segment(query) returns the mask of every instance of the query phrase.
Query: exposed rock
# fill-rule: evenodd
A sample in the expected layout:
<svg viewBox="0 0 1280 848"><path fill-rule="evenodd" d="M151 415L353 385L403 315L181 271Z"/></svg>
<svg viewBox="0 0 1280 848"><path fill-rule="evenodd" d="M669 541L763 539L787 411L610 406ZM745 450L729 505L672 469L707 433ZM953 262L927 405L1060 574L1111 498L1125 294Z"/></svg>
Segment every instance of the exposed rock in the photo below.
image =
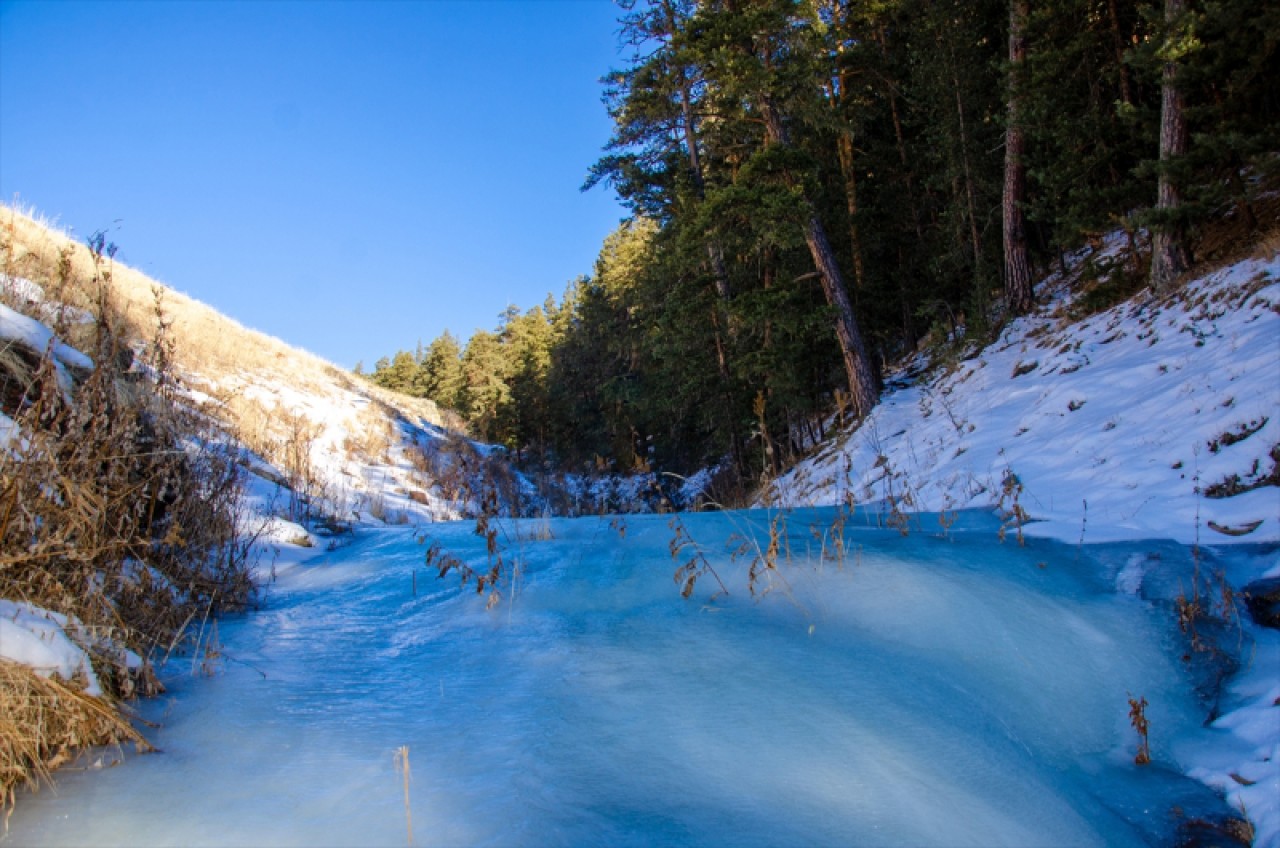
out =
<svg viewBox="0 0 1280 848"><path fill-rule="evenodd" d="M1280 576L1258 580L1243 587L1248 609L1255 622L1261 626L1280 629Z"/></svg>
<svg viewBox="0 0 1280 848"><path fill-rule="evenodd" d="M1253 843L1254 833L1253 828L1247 821L1237 818L1228 818L1214 821L1202 819L1194 819L1184 822L1180 827L1176 845L1180 848L1246 848Z"/></svg>

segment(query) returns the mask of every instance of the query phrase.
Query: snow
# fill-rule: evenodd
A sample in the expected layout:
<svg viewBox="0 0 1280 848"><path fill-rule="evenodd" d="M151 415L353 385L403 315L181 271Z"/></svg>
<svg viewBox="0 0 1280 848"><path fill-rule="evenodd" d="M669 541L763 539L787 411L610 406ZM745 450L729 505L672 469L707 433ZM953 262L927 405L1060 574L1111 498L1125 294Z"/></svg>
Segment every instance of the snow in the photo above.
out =
<svg viewBox="0 0 1280 848"><path fill-rule="evenodd" d="M7 306L0 304L0 342L9 343L20 343L38 353L50 350L56 361L67 367L88 371L93 369L93 364L89 357L65 344L57 341L50 330L41 322L15 311Z"/></svg>
<svg viewBox="0 0 1280 848"><path fill-rule="evenodd" d="M0 296L9 303L16 305L23 314L38 316L39 320L47 324L57 324L64 321L79 324L92 324L95 320L93 314L87 310L48 299L42 286L28 279L0 273Z"/></svg>
<svg viewBox="0 0 1280 848"><path fill-rule="evenodd" d="M1081 544L1170 539L1189 545L1272 545L1231 579L1237 591L1252 580L1280 570L1274 546L1280 539L1280 488L1266 485L1231 497L1210 498L1205 491L1235 476L1247 485L1272 470L1280 434L1280 258L1246 260L1197 279L1175 303L1143 295L1074 325L1061 320L1073 301L1067 286L1048 287L1049 303L1036 313L1011 323L993 346L920 380L895 374L897 385L861 427L826 445L775 484L768 500L785 505L880 501L880 511L995 508L1008 517L1014 504L1004 481L1017 479L1017 502L1030 520L1023 534ZM1257 830L1256 845L1280 845L1280 659L1274 633L1257 633L1257 656L1227 687L1232 704L1212 725L1220 732L1188 759L1188 772L1224 794L1234 809L1246 813ZM1136 553L1115 574L1116 591L1137 596L1158 563Z"/></svg>
<svg viewBox="0 0 1280 848"><path fill-rule="evenodd" d="M1075 325L1063 326L1054 313L1068 307L1061 294L1042 311L1011 323L994 346L887 394L865 424L819 451L773 485L770 501L779 505L834 504L850 497L859 502L894 499L903 510L941 511L998 505L1008 474L1021 484L1017 502L1034 521L1024 532L1072 542L1167 538L1187 543L1280 542L1280 488L1266 486L1227 498L1208 498L1204 491L1234 475L1250 483L1273 468L1268 453L1280 443L1280 258L1246 260L1193 283L1184 299L1172 304L1143 295ZM1260 526L1243 536L1229 536L1214 527L1240 531L1256 522Z"/></svg>
<svg viewBox="0 0 1280 848"><path fill-rule="evenodd" d="M93 362L81 352L57 340L50 329L41 322L15 311L4 304L0 304L0 347L15 344L22 345L40 355L51 354L58 385L64 394L69 393L73 384L73 379L68 369L84 372L93 370ZM4 434L7 438L9 428L5 427Z"/></svg>
<svg viewBox="0 0 1280 848"><path fill-rule="evenodd" d="M236 394L259 403L281 421L286 415L299 422L299 435L312 434L307 455L314 483L311 494L316 513L329 515L342 521L378 525L386 523L417 523L456 519L462 514L461 505L446 498L415 470L410 455L414 443L424 444L443 441L444 431L423 417L388 418L365 387L353 381L350 385L291 386L288 375L243 374L225 379L216 388L224 393ZM349 448L354 442L377 439L377 428L389 427L383 456L363 456ZM270 464L256 456L252 468L260 471ZM195 388L192 400L208 398L210 394Z"/></svg>
<svg viewBox="0 0 1280 848"><path fill-rule="evenodd" d="M7 448L16 440L20 440L20 429L16 423L4 413L0 412L0 448Z"/></svg>
<svg viewBox="0 0 1280 848"><path fill-rule="evenodd" d="M87 654L66 635L69 629L73 632L80 628L76 621L68 628L68 617L26 603L0 599L0 657L26 665L45 677L56 676L64 681L83 680L87 694L102 696L102 690L94 673Z"/></svg>
<svg viewBox="0 0 1280 848"><path fill-rule="evenodd" d="M1280 845L1280 715L1280 634L1272 629L1255 633L1257 651L1248 666L1234 677L1229 685L1229 694L1234 707L1211 724L1213 735L1199 744L1187 743L1187 759L1192 765L1187 773L1224 794L1229 804L1247 815L1257 829L1256 846Z"/></svg>

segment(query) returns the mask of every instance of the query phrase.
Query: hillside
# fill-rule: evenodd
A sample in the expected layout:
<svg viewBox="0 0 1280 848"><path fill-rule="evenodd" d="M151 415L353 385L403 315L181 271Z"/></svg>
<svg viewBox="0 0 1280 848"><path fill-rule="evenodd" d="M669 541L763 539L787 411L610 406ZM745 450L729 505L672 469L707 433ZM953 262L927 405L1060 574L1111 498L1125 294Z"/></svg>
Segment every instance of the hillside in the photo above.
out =
<svg viewBox="0 0 1280 848"><path fill-rule="evenodd" d="M914 357L890 374L880 404L863 423L816 447L808 457L765 489L760 503L782 506L879 502L886 520L916 522L903 514L920 511L943 514L964 508L1000 506L1013 523L1022 510L1023 531L1079 543L1155 537L1200 544L1280 542L1280 263L1273 244L1259 246L1239 261L1203 272L1172 297L1160 299L1145 290L1111 307L1090 311L1088 276L1113 261L1119 242L1074 254L1068 278L1056 273L1039 286L1040 306L1029 315L1009 323L994 343L982 349L959 336L940 349Z"/></svg>
<svg viewBox="0 0 1280 848"><path fill-rule="evenodd" d="M312 354L245 327L208 306L125 265L110 262L110 299L128 322L126 333L139 351L151 343L162 320L172 344L172 360L189 399L224 425L259 458L251 466L283 486L267 498L296 517L323 518L327 523L429 521L458 517L472 508L448 453L480 457L456 428L459 422L432 402L385 391ZM0 206L0 302L45 320L53 317L44 302L67 305L91 315L98 310L90 250L81 242L17 209ZM68 344L79 344L74 321L68 328Z"/></svg>
<svg viewBox="0 0 1280 848"><path fill-rule="evenodd" d="M400 844L404 823L447 842L540 842L546 832L590 842L600 832L635 842L863 842L886 837L904 844L1275 844L1280 840L1274 717L1280 635L1249 620L1235 592L1258 576L1278 573L1272 544L1206 544L1267 538L1270 515L1243 536L1222 535L1206 522L1241 531L1275 491L1267 476L1242 473L1234 497L1204 497L1202 543L1191 547L1141 535L1162 533L1117 514L1126 493L1161 494L1126 477L1089 479L1089 522L1067 528L1045 506L1060 492L1074 498L1062 422L1092 422L1138 456L1120 468L1153 468L1160 451L1177 452L1216 432L1216 456L1260 437L1264 457L1274 435L1269 423L1232 424L1234 414L1257 414L1273 403L1277 272L1275 257L1246 257L1189 283L1187 299L1158 303L1144 296L1071 320L1085 292L1061 280L1042 312L1010 327L986 349L964 349L963 341L931 367L921 358L896 377L881 409L858 430L818 448L805 466L776 482L771 499L865 501L861 509L774 509L582 520L485 521L486 538L467 521L405 529L368 524L338 549L285 550L262 611L221 621L219 642L198 661L214 680L194 679L185 661L166 678L174 684L173 703L141 706L167 756L132 758L112 773L67 775L58 793L24 798L12 820L16 837L25 844L73 844L84 833L133 844L186 844L212 832L220 844ZM1159 442L1119 418L1127 408L1143 409L1124 373L1168 363L1182 378L1152 401L1195 424ZM893 464L927 448L973 459L963 472L939 459L890 475ZM488 599L453 574L441 582L421 567L427 559L474 576L493 574ZM991 443L1008 429L1003 414L1033 447L1016 453ZM670 575L704 572L686 599ZM280 796L318 799L319 807L281 810ZM1224 408L1213 376L1220 374L1239 399ZM920 400L950 387L956 397L937 410ZM13 610L15 624L52 631L47 621ZM1087 426L1074 446L1080 451L1102 448ZM965 502L950 488L958 475L971 482ZM968 440L952 449L938 421ZM1003 499L1004 545L991 507ZM1016 544L1014 534L1063 536L1067 542L1031 538Z"/></svg>

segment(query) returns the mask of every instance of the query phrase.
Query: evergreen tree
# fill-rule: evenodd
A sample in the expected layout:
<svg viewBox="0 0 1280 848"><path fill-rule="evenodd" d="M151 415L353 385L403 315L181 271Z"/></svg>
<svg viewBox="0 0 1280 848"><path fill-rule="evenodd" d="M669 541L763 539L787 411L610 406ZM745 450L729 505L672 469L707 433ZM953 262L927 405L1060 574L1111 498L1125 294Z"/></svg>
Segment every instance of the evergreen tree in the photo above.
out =
<svg viewBox="0 0 1280 848"><path fill-rule="evenodd" d="M447 330L430 343L420 365L420 379L423 395L445 408L457 410L461 407L463 390L465 384L462 365L462 350L456 338Z"/></svg>
<svg viewBox="0 0 1280 848"><path fill-rule="evenodd" d="M459 410L470 423L477 438L494 443L502 441L501 418L510 399L509 373L499 337L488 331L478 330L470 338L463 353L462 362L463 388L460 394Z"/></svg>
<svg viewBox="0 0 1280 848"><path fill-rule="evenodd" d="M504 312L495 331L478 331L461 351L448 333L417 354L378 360L373 379L459 408L480 437L509 444L519 457L579 466L602 459L620 469L650 461L680 473L729 455L740 471L775 470L817 436L833 400L864 413L875 400L873 364L913 349L929 324L981 335L1001 295L1012 314L1029 308L1031 269L1118 225L1129 233L1131 269L1137 269L1143 226L1194 245L1197 222L1211 210L1231 207L1248 228L1259 226L1256 202L1280 166L1277 150L1279 0L1166 0L1104 0L1063 0L1047 5L1021 0L625 0L620 24L635 54L627 68L609 74L605 96L615 133L587 182L611 184L636 216L606 239L592 275L570 283L560 301ZM1180 96L1186 144L1159 144L1163 94ZM1178 189L1177 205L1150 208L1159 184ZM405 389L405 356L418 365Z"/></svg>
<svg viewBox="0 0 1280 848"><path fill-rule="evenodd" d="M375 370L369 377L375 384L390 390L409 395L417 395L417 383L418 365L411 353L402 350L397 352L391 359L384 357L380 358L375 365Z"/></svg>
<svg viewBox="0 0 1280 848"><path fill-rule="evenodd" d="M516 450L518 458L523 458L525 447L529 447L540 457L547 451L548 433L547 384L550 367L551 350L555 341L553 324L543 307L535 307L522 314L512 310L506 314L499 332L503 347L509 379L509 401L501 419L506 443Z"/></svg>

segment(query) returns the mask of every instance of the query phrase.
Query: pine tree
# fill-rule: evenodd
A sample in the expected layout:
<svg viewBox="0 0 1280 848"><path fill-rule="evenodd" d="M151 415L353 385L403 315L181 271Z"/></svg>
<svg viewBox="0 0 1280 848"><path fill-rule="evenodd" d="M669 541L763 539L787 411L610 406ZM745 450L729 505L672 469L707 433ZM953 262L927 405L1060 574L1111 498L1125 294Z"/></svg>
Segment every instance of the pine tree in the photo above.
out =
<svg viewBox="0 0 1280 848"><path fill-rule="evenodd" d="M494 443L504 441L500 429L502 415L510 398L507 364L498 335L479 329L469 339L462 356L463 389L460 395L459 411L466 417L477 438Z"/></svg>
<svg viewBox="0 0 1280 848"><path fill-rule="evenodd" d="M756 156L758 173L770 173L779 179L794 203L793 218L801 228L825 296L832 309L834 327L846 373L850 397L857 415L868 415L878 396L877 380L855 316L843 274L815 202L814 190L806 184L803 159L795 156L786 110L788 101L818 94L809 64L812 47L805 22L792 16L792 4L773 0L726 0L721 4L705 3L692 25L697 29L693 42L708 56L708 74L726 94L751 103L764 127L764 148Z"/></svg>
<svg viewBox="0 0 1280 848"><path fill-rule="evenodd" d="M443 407L456 410L461 407L463 390L465 385L461 359L462 353L461 348L456 338L447 330L430 343L420 366L421 382L424 395Z"/></svg>

